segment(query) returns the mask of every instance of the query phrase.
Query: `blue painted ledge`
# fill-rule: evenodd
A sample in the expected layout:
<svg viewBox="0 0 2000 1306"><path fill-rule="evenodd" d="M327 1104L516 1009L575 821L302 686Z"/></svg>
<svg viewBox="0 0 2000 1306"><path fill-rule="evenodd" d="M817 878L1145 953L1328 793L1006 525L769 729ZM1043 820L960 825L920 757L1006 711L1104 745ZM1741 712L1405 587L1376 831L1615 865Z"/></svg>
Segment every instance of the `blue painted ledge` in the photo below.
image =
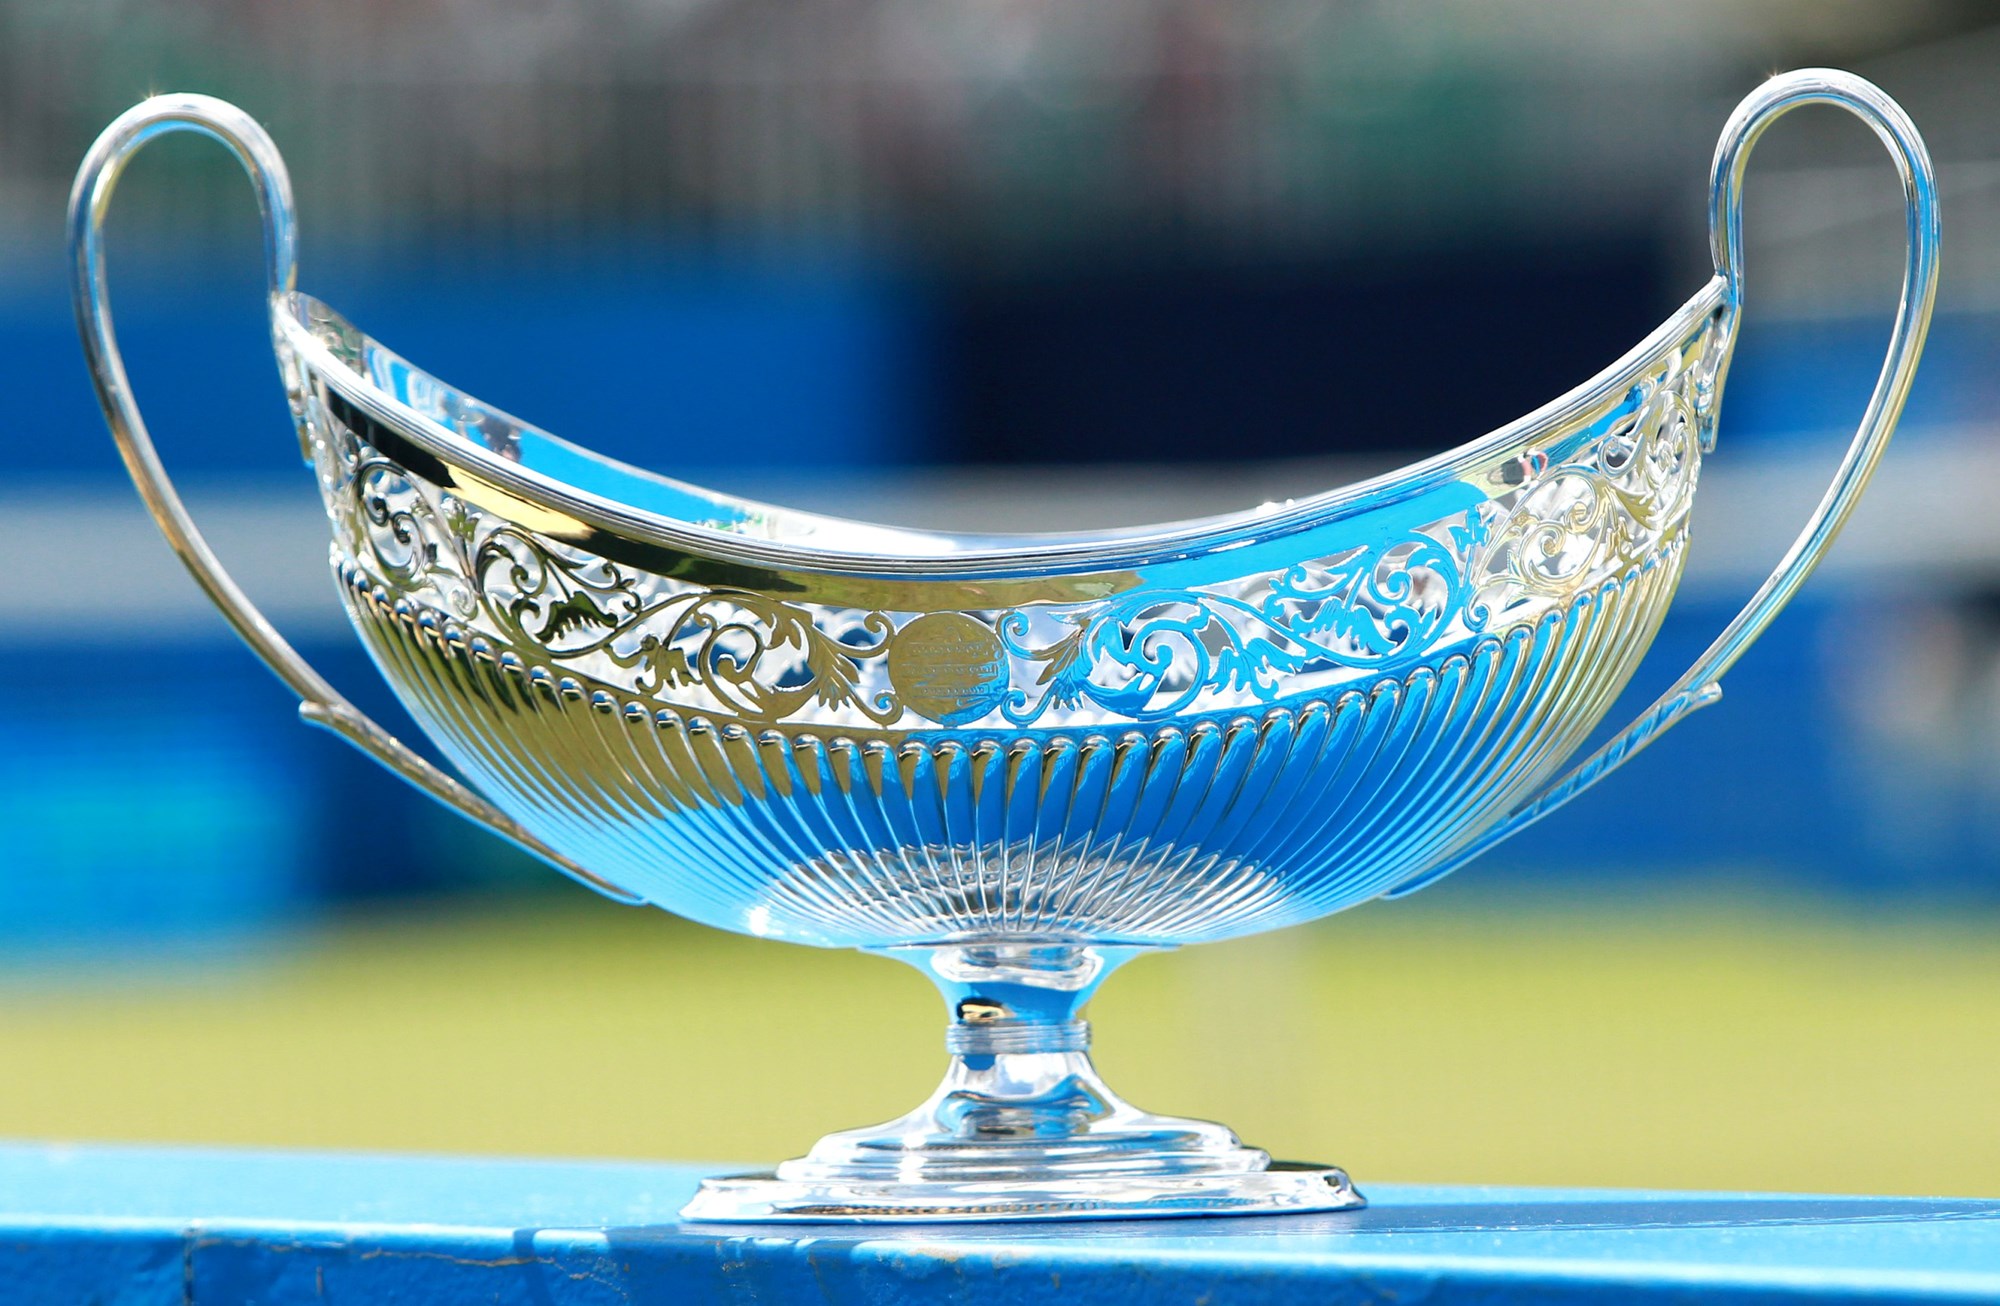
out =
<svg viewBox="0 0 2000 1306"><path fill-rule="evenodd" d="M561 1305L788 1302L1033 1304L1417 1302L1429 1305L1587 1302L1992 1302L2000 1299L2000 1200L1836 1197L1367 1185L1369 1210L1323 1216L1043 1225L908 1228L679 1226L672 1217L700 1173L684 1166L17 1145L0 1147L0 1301L11 1306L326 1302Z"/></svg>

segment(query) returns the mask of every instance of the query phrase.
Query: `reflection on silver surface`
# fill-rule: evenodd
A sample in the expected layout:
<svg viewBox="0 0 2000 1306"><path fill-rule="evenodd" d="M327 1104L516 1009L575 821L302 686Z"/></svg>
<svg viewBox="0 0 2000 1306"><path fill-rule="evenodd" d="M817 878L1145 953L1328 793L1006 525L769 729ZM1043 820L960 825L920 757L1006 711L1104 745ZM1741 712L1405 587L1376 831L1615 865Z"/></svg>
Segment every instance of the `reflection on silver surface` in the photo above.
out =
<svg viewBox="0 0 2000 1306"><path fill-rule="evenodd" d="M789 479L762 472L735 475L749 497L926 531L957 525L981 534L1057 531L1079 520L1110 526L1216 515L1282 497L1287 486L1342 483L1380 473L1374 464L1328 460L1215 467L909 470ZM17 565L0 573L0 603L10 615L0 641L29 643L94 637L93 616L115 608L152 638L205 642L224 634L210 607L171 556L156 549L157 527L131 494L51 483L28 492L0 488L0 546ZM2000 482L2000 443L1986 426L1931 430L1883 466L1814 579L1847 592L1918 571L1976 589L2000 579L2000 517L1990 512L1984 487ZM309 484L257 481L208 482L186 493L206 535L262 610L291 629L316 639L350 629L324 569L326 534ZM1700 529L1692 538L1679 593L1711 599L1755 585L1790 541L1792 519L1808 512L1822 489L1819 471L1786 451L1787 441L1703 466ZM52 587L42 579L60 569L74 582Z"/></svg>

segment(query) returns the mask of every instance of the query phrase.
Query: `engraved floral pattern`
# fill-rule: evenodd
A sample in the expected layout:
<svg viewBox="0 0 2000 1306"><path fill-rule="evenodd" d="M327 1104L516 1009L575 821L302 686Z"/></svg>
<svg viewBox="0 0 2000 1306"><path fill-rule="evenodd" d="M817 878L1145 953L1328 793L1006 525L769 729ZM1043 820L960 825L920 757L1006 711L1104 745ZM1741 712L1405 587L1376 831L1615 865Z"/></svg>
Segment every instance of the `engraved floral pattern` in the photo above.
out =
<svg viewBox="0 0 2000 1306"><path fill-rule="evenodd" d="M1672 369L1635 387L1624 415L1572 462L1553 467L1535 459L1477 562L1473 582L1480 607L1496 614L1534 598L1563 599L1591 577L1644 564L1687 515L1696 484L1700 432L1705 428L1707 400L1714 386L1705 355L1683 370Z"/></svg>
<svg viewBox="0 0 2000 1306"><path fill-rule="evenodd" d="M1305 672L1332 669L1356 673L1387 673L1430 651L1469 597L1465 560L1476 548L1482 527L1474 514L1402 538L1353 548L1221 589L1144 590L1080 609L1006 612L997 625L1008 650L1036 672L1010 692L1002 711L1014 724L1032 724L1053 708L1089 706L1139 721L1175 715L1217 691L1272 702Z"/></svg>
<svg viewBox="0 0 2000 1306"><path fill-rule="evenodd" d="M993 631L1003 652L982 721L1014 726L1156 720L1191 711L1231 711L1398 674L1471 636L1526 621L1654 558L1684 529L1709 421L1718 343L1710 330L1690 337L1570 448L1531 449L1403 512L1374 511L1303 534L1324 556L1198 588L1145 587L1086 604L1038 604L964 614ZM425 481L368 446L321 402L307 414L343 560L390 597L424 607L531 664L598 683L635 701L759 722L783 720L853 727L924 726L925 705L898 692L887 656L899 631L923 614L827 606L744 589L698 586L610 561L546 537Z"/></svg>

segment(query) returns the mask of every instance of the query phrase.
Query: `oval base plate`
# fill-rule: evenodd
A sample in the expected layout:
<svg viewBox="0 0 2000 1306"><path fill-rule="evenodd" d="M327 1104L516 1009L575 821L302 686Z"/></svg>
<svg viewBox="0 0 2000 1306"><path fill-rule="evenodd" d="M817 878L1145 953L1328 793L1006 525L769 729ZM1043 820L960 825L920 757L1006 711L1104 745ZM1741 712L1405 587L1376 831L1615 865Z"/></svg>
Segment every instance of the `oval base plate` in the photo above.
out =
<svg viewBox="0 0 2000 1306"><path fill-rule="evenodd" d="M1274 1161L1268 1169L1232 1175L1047 1177L976 1182L902 1181L807 1183L785 1180L770 1172L707 1179L680 1215L685 1220L727 1222L955 1222L1145 1218L1321 1212L1363 1207L1366 1201L1338 1167Z"/></svg>

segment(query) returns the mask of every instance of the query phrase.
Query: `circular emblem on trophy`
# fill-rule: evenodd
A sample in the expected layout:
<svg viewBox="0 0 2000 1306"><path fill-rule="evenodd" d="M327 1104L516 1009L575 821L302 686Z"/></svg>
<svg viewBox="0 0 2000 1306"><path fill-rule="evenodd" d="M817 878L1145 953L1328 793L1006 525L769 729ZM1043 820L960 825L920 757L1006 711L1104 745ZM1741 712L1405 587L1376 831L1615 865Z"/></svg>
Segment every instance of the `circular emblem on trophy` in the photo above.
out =
<svg viewBox="0 0 2000 1306"><path fill-rule="evenodd" d="M892 685L904 706L939 725L952 726L975 720L1002 704L1010 683L1010 661L997 635L985 624L957 612L938 612L918 617L899 630L888 652L888 673Z"/></svg>

